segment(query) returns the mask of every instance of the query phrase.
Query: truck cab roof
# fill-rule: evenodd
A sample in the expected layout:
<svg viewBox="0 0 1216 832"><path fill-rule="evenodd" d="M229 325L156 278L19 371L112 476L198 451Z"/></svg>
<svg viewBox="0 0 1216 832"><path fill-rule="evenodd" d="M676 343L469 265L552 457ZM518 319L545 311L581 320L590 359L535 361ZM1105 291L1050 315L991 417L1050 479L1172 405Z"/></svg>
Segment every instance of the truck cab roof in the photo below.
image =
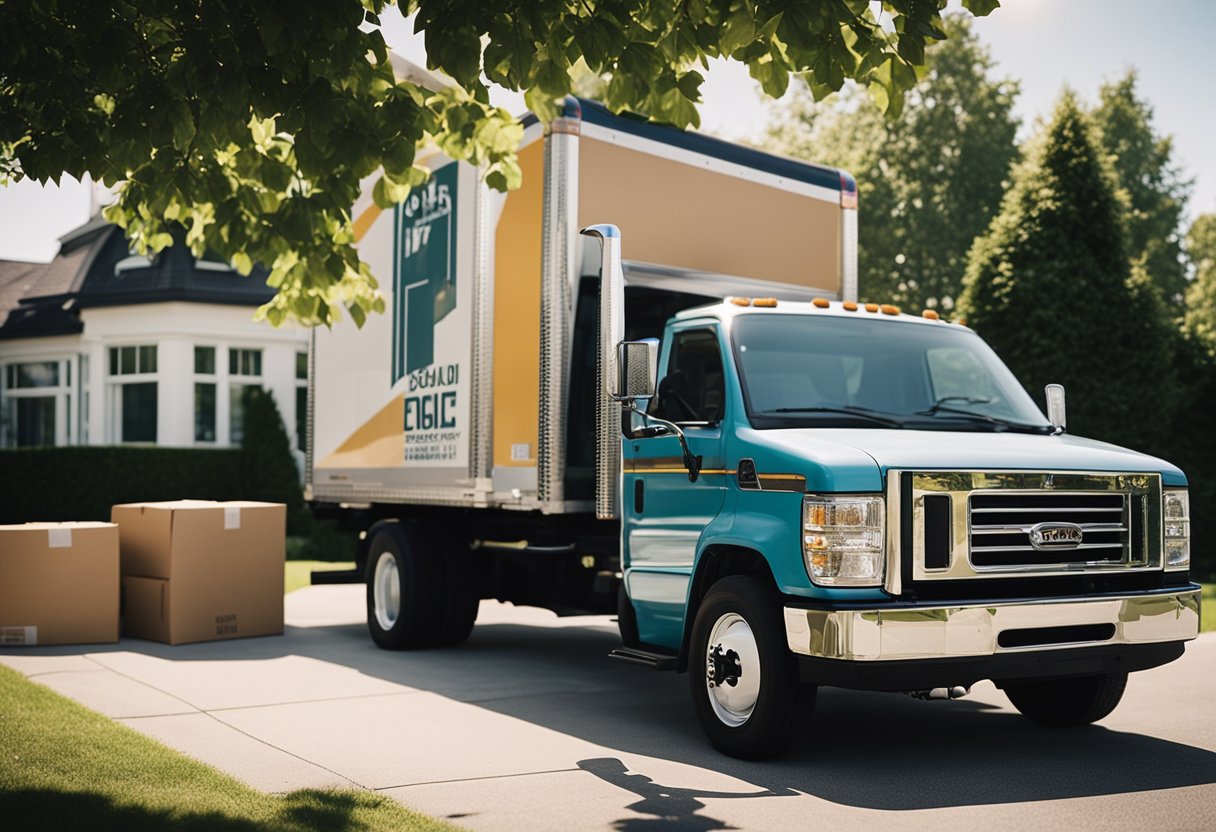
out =
<svg viewBox="0 0 1216 832"><path fill-rule="evenodd" d="M673 320L682 320L710 316L727 322L743 315L764 315L768 314L865 318L895 321L931 326L946 326L968 329L963 323L949 322L932 310L927 310L919 316L907 314L894 305L830 300L820 297L809 301L766 298L728 297L719 302L682 310L673 316Z"/></svg>

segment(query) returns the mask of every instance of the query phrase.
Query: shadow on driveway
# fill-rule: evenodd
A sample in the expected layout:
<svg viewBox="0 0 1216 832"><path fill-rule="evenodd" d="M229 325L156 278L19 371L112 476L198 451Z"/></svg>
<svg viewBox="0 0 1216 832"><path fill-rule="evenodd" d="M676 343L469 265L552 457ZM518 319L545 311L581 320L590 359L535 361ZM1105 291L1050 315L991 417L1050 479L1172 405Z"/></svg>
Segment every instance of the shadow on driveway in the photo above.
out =
<svg viewBox="0 0 1216 832"><path fill-rule="evenodd" d="M451 649L395 653L376 649L363 625L288 627L285 636L170 647L131 639L110 647L89 647L84 652L128 651L175 661L255 660L295 655L352 668L363 674L465 702L615 750L669 760L734 776L764 790L751 794L705 794L658 786L612 757L581 761L579 768L640 796L639 812L700 822L713 820L694 815L702 797L754 798L805 793L843 805L880 810L911 810L1087 797L1216 783L1216 752L1180 743L1093 726L1071 729L1043 729L1019 716L976 701L925 702L894 694L821 689L815 715L791 755L758 764L721 756L704 741L689 705L688 676L648 671L608 660L606 654L620 643L616 633L597 618L590 627L534 627L501 623L478 625L467 643ZM81 653L83 648L41 648L43 654Z"/></svg>

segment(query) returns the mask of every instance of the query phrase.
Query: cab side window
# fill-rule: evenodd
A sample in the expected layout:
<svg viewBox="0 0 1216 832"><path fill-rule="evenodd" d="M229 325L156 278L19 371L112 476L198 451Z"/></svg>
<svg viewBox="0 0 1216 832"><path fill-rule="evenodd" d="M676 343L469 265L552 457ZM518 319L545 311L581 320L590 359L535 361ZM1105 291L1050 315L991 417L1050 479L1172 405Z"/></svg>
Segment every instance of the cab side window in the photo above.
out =
<svg viewBox="0 0 1216 832"><path fill-rule="evenodd" d="M656 397L652 401L650 412L657 417L679 423L707 423L720 421L724 410L725 392L723 368L717 336L711 329L679 331L674 338L666 375L659 383Z"/></svg>

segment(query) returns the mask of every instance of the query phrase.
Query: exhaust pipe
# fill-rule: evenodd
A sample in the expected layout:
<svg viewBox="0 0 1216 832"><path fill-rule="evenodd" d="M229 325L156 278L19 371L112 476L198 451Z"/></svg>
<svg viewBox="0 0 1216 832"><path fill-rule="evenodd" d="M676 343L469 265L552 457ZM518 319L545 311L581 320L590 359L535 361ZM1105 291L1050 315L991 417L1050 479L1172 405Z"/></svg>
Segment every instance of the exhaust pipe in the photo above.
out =
<svg viewBox="0 0 1216 832"><path fill-rule="evenodd" d="M954 686L950 687L939 687L927 690L904 691L906 694L913 698L921 700L952 700L959 699L969 694L969 688L961 686Z"/></svg>

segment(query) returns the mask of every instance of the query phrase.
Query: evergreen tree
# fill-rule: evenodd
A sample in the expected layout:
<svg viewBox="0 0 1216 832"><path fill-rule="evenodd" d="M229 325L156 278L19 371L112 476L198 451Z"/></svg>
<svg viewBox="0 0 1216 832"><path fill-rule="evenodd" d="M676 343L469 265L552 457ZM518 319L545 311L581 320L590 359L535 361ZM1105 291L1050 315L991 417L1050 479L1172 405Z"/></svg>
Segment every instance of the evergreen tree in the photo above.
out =
<svg viewBox="0 0 1216 832"><path fill-rule="evenodd" d="M1151 451L1162 447L1168 428L1174 341L1159 295L1142 268L1130 269L1120 205L1111 174L1092 134L1091 125L1071 92L1066 90L1041 134L1030 143L1027 161L1019 167L997 217L972 249L960 313L995 348L1039 402L1043 385L1058 381L1068 388L1070 432Z"/></svg>
<svg viewBox="0 0 1216 832"><path fill-rule="evenodd" d="M1186 287L1186 270L1181 248L1181 220L1191 183L1184 178L1172 159L1172 139L1155 134L1152 127L1152 110L1148 103L1137 96L1135 71L1129 71L1121 80L1101 86L1099 101L1092 114L1101 147L1109 156L1125 206L1128 253L1133 262L1140 261L1169 304L1176 308L1182 302Z"/></svg>
<svg viewBox="0 0 1216 832"><path fill-rule="evenodd" d="M244 429L241 446L245 476L242 489L246 499L285 503L287 507L287 523L289 531L297 532L310 516L304 506L299 476L287 434L273 395L260 387L246 386L242 394Z"/></svg>
<svg viewBox="0 0 1216 832"><path fill-rule="evenodd" d="M1205 345L1209 352L1216 354L1216 214L1209 213L1200 216L1193 222L1187 235L1187 252L1194 269L1193 279L1188 287L1186 297L1185 327L1189 335Z"/></svg>
<svg viewBox="0 0 1216 832"><path fill-rule="evenodd" d="M907 94L907 104L898 118L885 117L863 91L855 88L819 105L806 90L780 108L763 144L768 150L841 168L855 175L859 188L859 285L865 298L897 303L915 311L926 307L952 310L961 290L968 250L996 212L1017 150L1014 140L1018 124L1011 111L1019 87L1012 80L992 78L993 62L964 17L950 16L943 21L949 38L926 50L927 73Z"/></svg>

